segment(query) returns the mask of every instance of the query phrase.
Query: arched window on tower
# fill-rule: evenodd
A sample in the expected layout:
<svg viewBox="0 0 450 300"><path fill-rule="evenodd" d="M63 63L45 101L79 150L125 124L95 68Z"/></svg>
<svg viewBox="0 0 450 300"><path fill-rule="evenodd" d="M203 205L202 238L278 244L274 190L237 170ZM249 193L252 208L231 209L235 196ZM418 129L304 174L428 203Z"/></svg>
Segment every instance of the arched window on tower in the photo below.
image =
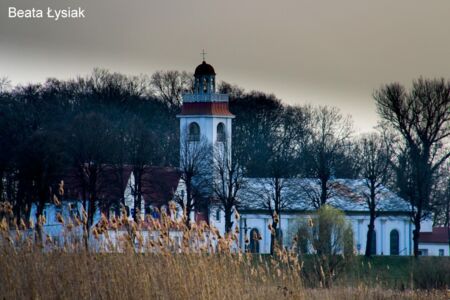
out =
<svg viewBox="0 0 450 300"><path fill-rule="evenodd" d="M225 142L226 138L225 126L222 122L217 125L217 142Z"/></svg>
<svg viewBox="0 0 450 300"><path fill-rule="evenodd" d="M195 91L196 93L200 93L200 80L201 79L197 78L195 80Z"/></svg>
<svg viewBox="0 0 450 300"><path fill-rule="evenodd" d="M399 255L399 234L398 230L394 229L390 232L390 255Z"/></svg>
<svg viewBox="0 0 450 300"><path fill-rule="evenodd" d="M189 124L188 139L188 141L200 141L200 129L199 125L195 122L193 122Z"/></svg>
<svg viewBox="0 0 450 300"><path fill-rule="evenodd" d="M208 89L208 81L206 77L203 79L203 93L207 93Z"/></svg>

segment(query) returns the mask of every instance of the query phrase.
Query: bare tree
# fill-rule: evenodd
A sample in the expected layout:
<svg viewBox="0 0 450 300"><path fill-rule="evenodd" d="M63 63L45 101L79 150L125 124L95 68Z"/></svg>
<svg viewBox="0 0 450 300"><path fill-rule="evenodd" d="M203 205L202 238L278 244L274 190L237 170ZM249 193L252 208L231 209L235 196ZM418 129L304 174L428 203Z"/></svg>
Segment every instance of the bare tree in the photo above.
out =
<svg viewBox="0 0 450 300"><path fill-rule="evenodd" d="M433 226L441 226L447 229L447 233L448 245L450 249L450 162L442 165L439 172L438 178L437 191L433 197L435 200L433 204Z"/></svg>
<svg viewBox="0 0 450 300"><path fill-rule="evenodd" d="M130 183L131 192L134 198L134 208L133 217L136 221L138 217L137 213L137 209L140 209L142 204L143 199L142 195L145 184L143 177L146 169L148 167L153 163L155 163L155 155L157 152L156 138L145 123L140 119L134 116L130 121L125 139L128 151L128 158L134 177L134 181Z"/></svg>
<svg viewBox="0 0 450 300"><path fill-rule="evenodd" d="M273 131L278 125L280 116L283 110L283 106L280 100L273 95L264 94L264 93L253 91L238 98L230 98L230 110L236 117L233 122L233 155L245 169L246 176L253 177L266 177L266 163L269 159L270 153L268 141Z"/></svg>
<svg viewBox="0 0 450 300"><path fill-rule="evenodd" d="M337 175L339 175L339 171L347 172L351 164L348 164L349 160L346 159L346 153L350 146L349 142L352 132L352 123L350 118L342 116L339 110L333 107L322 106L313 110L312 123L312 131L311 138L304 156L305 174L318 179L320 186L320 194L318 195L312 191L307 191L312 196L311 200L314 206L318 208L326 203L332 192L332 185L330 180Z"/></svg>
<svg viewBox="0 0 450 300"><path fill-rule="evenodd" d="M450 249L450 178L447 177L446 179L447 184L443 194L441 205L442 211L443 211L442 216L443 214L442 221L442 225L444 225L447 230L447 237L449 249Z"/></svg>
<svg viewBox="0 0 450 300"><path fill-rule="evenodd" d="M242 97L244 94L244 89L241 87L237 85L228 83L229 82L221 81L218 86L218 89L219 93L228 94L230 97L234 99Z"/></svg>
<svg viewBox="0 0 450 300"><path fill-rule="evenodd" d="M0 94L2 94L9 91L11 88L11 82L8 77L4 76L2 77L0 77Z"/></svg>
<svg viewBox="0 0 450 300"><path fill-rule="evenodd" d="M421 78L413 82L412 89L408 93L404 87L397 83L389 84L382 87L373 94L376 101L378 112L384 122L402 136L403 157L404 161L397 160L398 175L405 177L401 180L407 184L402 187L404 196L409 200L413 208L412 213L412 220L415 227L413 231L414 255L419 256L419 242L421 222L426 214L430 209L432 199L433 186L435 182L435 176L439 168L450 157L450 151L444 147L450 135L450 84L442 79L430 80Z"/></svg>
<svg viewBox="0 0 450 300"><path fill-rule="evenodd" d="M101 188L100 183L100 179L104 173L106 165L109 161L112 148L111 124L103 116L96 113L90 113L86 114L82 113L74 119L71 128L71 135L67 142L70 149L78 180L82 185L83 206L87 211L88 217L87 224L89 229L93 224L95 211L98 207L99 196L98 194Z"/></svg>
<svg viewBox="0 0 450 300"><path fill-rule="evenodd" d="M217 142L214 148L214 175L213 188L214 196L218 201L225 215L225 232L228 233L232 230L233 225L232 218L233 209L236 209L239 205L239 200L237 197L237 193L245 183L243 169L239 164L237 159L233 159L231 149L228 145L230 138L225 136L222 142Z"/></svg>
<svg viewBox="0 0 450 300"><path fill-rule="evenodd" d="M389 169L391 158L391 151L385 139L383 139L381 135L374 133L362 137L359 143L360 150L358 159L358 163L360 167L360 174L364 181L367 187L369 192L364 194L369 209L370 217L368 228L365 255L366 257L370 257L372 253L371 252L375 225L374 225L377 214L377 206L379 199L379 195L382 191L389 178Z"/></svg>
<svg viewBox="0 0 450 300"><path fill-rule="evenodd" d="M156 71L151 77L150 83L151 87L155 94L159 97L171 108L177 108L180 106L182 99L182 94L188 91L191 91L193 86L193 75L186 72L172 71Z"/></svg>
<svg viewBox="0 0 450 300"><path fill-rule="evenodd" d="M148 89L148 77L143 75L137 76L128 76L118 73L109 71L105 69L95 68L90 77L86 79L86 81L92 93L93 98L102 103L108 102L123 103L132 99L141 97L150 93Z"/></svg>
<svg viewBox="0 0 450 300"><path fill-rule="evenodd" d="M190 227L190 216L195 208L200 209L212 194L212 158L212 146L205 136L192 136L188 128L184 128L180 136L180 174L184 185L183 194L179 195L175 198L176 202L181 206L185 213L186 217L186 225Z"/></svg>
<svg viewBox="0 0 450 300"><path fill-rule="evenodd" d="M281 233L278 227L282 211L290 207L292 203L292 197L285 197L286 194L291 192L290 179L298 175L300 171L297 167L301 156L304 145L309 133L308 128L310 114L308 107L288 107L282 109L275 122L270 123L272 126L266 138L268 157L267 161L260 161L264 166L268 178L262 179L262 193L258 193L263 207L268 210L272 217L272 222L271 229L272 233L271 246L271 253L273 253L276 240L281 246L282 238Z"/></svg>
<svg viewBox="0 0 450 300"><path fill-rule="evenodd" d="M437 190L436 200L433 206L434 214L434 224L442 226L449 227L450 225L450 162L441 167L439 174L438 191Z"/></svg>

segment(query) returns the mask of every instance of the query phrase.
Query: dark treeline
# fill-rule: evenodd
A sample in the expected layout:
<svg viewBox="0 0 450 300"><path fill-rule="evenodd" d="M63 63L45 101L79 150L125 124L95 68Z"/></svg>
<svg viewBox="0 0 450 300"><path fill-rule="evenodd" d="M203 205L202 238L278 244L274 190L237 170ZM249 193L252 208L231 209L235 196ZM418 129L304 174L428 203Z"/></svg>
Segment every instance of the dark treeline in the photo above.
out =
<svg viewBox="0 0 450 300"><path fill-rule="evenodd" d="M66 81L51 79L42 84L31 84L24 86L18 86L1 94L0 111L0 157L0 194L3 200L13 202L15 215L28 219L31 204L36 202L39 215L45 203L52 201L58 190L58 184L68 170L79 175L84 185L85 195L84 200L97 199L97 181L105 165L116 166L131 165L135 171L143 165L163 165L174 166L178 164L178 123L175 116L178 106L175 107L150 91L149 81L144 77L130 77L102 70L95 70L90 76ZM111 205L111 203L101 203L97 205ZM90 205L95 205L95 201L90 201Z"/></svg>
<svg viewBox="0 0 450 300"><path fill-rule="evenodd" d="M447 165L450 116L450 86L442 80L418 80L410 92L395 84L382 87L374 96L382 122L378 133L360 136L354 133L351 120L334 107L293 106L285 105L276 96L254 91L246 93L242 88L223 82L219 84L219 92L230 94L230 111L234 113L232 159L236 164L234 172L247 177L263 177L270 180L273 187L271 199L261 205L268 208L274 219L274 228L282 211L290 206L281 196L287 178L297 177L316 178L320 186L320 192L310 192L312 204L319 209L333 195L332 178L361 178L366 180L370 191L367 199L373 222L377 215L376 200L382 186L389 186L413 204L412 219L416 225L431 211L436 223L449 224L450 179ZM147 166L179 166L180 153L179 124L176 116L181 107L182 93L192 90L192 74L177 71L157 72L150 76L128 76L96 68L91 75L70 80L48 79L44 84L31 84L9 88L5 79L0 80L0 200L12 202L15 215L29 220L31 204L36 204L38 216L46 203L64 199L59 190L59 182L69 171L77 175L83 184L83 200L90 213L97 208L119 210L124 198L100 202L97 188L99 179L106 168L113 168L118 175L115 186L124 189L120 175L124 166L131 167L135 176L135 207L140 207L143 169ZM229 195L222 195L230 216L231 206L239 204ZM89 222L93 222L93 214L89 213Z"/></svg>

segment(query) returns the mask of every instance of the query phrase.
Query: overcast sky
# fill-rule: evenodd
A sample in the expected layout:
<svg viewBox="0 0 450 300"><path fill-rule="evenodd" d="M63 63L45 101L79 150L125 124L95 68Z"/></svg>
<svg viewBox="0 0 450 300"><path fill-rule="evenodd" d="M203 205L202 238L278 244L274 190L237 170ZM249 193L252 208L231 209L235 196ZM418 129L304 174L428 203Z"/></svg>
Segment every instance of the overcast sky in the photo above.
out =
<svg viewBox="0 0 450 300"><path fill-rule="evenodd" d="M237 84L248 90L259 90L275 94L285 102L291 104L317 104L338 106L345 114L351 114L358 130L366 131L376 124L377 118L372 92L382 84L397 81L409 86L413 79L421 76L450 78L450 1L388 0L365 1L361 0L344 1L296 0L289 1L245 0L127 0L0 0L0 76L8 76L14 84L42 81L48 77L69 78L90 73L95 66L129 74L150 74L156 70L174 69L192 71L201 60L200 53L204 47L207 53L206 60L215 67L219 79ZM45 19L8 19L8 6L20 8L60 8L80 6L86 10L86 19L56 21Z"/></svg>

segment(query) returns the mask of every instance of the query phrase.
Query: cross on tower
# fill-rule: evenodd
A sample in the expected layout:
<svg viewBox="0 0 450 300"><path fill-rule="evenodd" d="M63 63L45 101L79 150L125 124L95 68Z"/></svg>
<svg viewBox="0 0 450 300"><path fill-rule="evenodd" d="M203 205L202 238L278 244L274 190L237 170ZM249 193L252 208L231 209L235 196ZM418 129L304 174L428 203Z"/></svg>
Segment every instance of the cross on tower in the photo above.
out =
<svg viewBox="0 0 450 300"><path fill-rule="evenodd" d="M205 61L205 55L207 54L203 48L201 55L202 53L203 61Z"/></svg>

